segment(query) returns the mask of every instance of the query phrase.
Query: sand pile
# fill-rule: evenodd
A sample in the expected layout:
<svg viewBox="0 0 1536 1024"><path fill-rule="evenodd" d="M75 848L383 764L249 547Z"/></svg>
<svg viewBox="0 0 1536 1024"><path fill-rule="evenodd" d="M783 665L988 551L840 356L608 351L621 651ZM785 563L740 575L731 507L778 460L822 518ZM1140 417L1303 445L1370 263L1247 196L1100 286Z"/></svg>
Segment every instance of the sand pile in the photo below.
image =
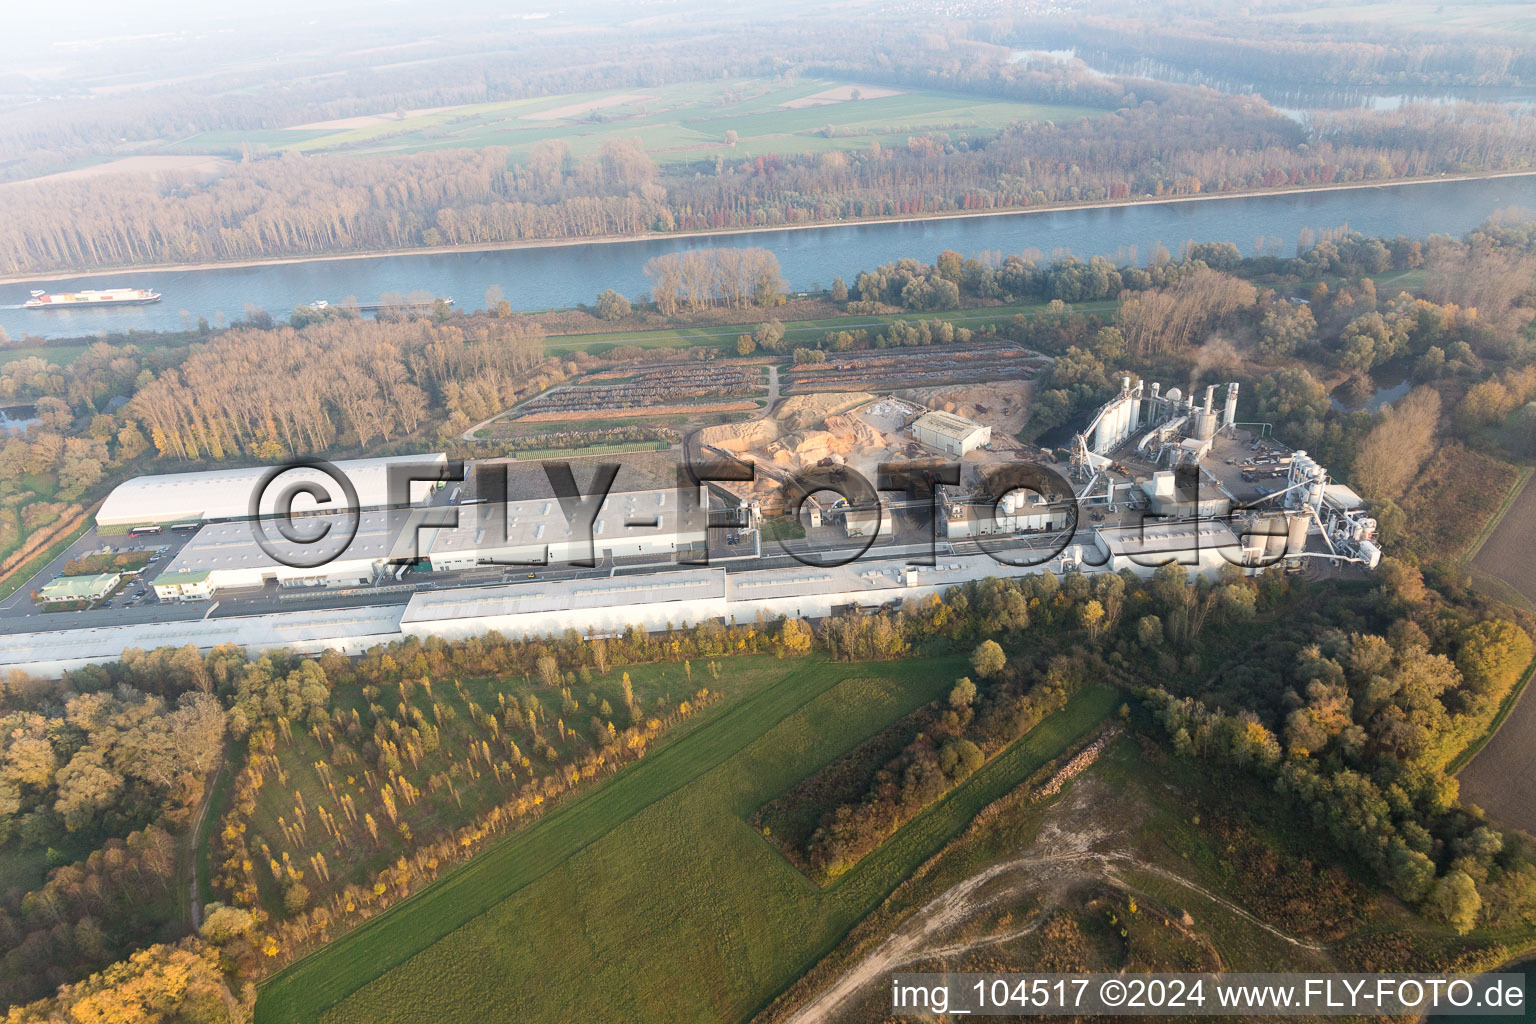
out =
<svg viewBox="0 0 1536 1024"><path fill-rule="evenodd" d="M755 419L750 421L715 425L701 429L698 436L701 443L731 452L741 452L766 446L778 439L780 432L778 423L769 419Z"/></svg>
<svg viewBox="0 0 1536 1024"><path fill-rule="evenodd" d="M783 401L776 410L774 415L785 431L804 431L820 426L827 417L848 411L873 400L875 396L861 392L845 392L841 393L821 393L791 396Z"/></svg>

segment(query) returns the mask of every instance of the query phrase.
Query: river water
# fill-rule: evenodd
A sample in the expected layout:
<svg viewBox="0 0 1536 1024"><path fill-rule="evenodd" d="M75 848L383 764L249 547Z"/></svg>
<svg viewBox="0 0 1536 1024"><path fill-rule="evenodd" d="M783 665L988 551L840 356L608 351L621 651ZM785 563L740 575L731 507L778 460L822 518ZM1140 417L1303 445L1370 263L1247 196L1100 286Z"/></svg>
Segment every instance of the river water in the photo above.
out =
<svg viewBox="0 0 1536 1024"><path fill-rule="evenodd" d="M1074 48L1016 51L1015 60L1044 56L1059 61L1082 60L1087 71L1099 77L1126 77L1204 86L1229 94L1260 94L1279 111L1300 119L1309 110L1335 110L1348 109L1393 110L1409 104L1444 104L1465 102L1521 108L1536 106L1536 89L1523 86L1436 86L1374 87L1339 85L1299 86L1293 83L1275 83L1161 61L1155 59Z"/></svg>
<svg viewBox="0 0 1536 1024"><path fill-rule="evenodd" d="M174 330L201 316L214 323L241 318L248 304L280 317L310 300L374 302L382 293L423 291L454 298L461 307L479 308L494 284L517 309L544 309L592 302L599 291L612 287L631 297L649 288L642 264L656 254L693 248L760 246L775 253L792 290L827 287L838 274L851 283L858 272L907 255L930 261L945 248L970 255L982 252L1100 255L1122 262L1145 262L1158 242L1176 252L1186 240L1234 242L1247 255L1255 252L1263 239L1268 252L1293 255L1300 232L1344 226L1370 235L1423 237L1433 233L1463 234L1500 209L1518 205L1536 210L1536 176L1289 194L922 221L752 232L727 236L576 244L525 249L319 261L271 266L106 274L45 283L0 285L0 326L11 336L71 337L131 330ZM20 309L32 288L61 291L115 286L150 287L164 294L163 302L150 306L43 312Z"/></svg>

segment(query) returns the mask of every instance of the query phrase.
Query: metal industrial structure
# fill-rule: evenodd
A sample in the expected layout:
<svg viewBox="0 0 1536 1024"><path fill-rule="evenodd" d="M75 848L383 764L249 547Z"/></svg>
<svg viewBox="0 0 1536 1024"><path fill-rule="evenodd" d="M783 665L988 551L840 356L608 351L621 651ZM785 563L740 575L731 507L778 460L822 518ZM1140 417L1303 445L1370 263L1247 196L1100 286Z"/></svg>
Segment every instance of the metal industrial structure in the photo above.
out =
<svg viewBox="0 0 1536 1024"><path fill-rule="evenodd" d="M1240 384L1227 382L1219 410L1215 399L1219 385L1206 386L1199 401L1194 385L1186 396L1177 386L1163 392L1159 383L1124 377L1118 394L1098 409L1071 445L1071 470L1080 503L1102 505L1113 511L1120 502L1145 509L1160 522L1193 519L1226 519L1256 565L1271 564L1279 555L1294 562L1306 558L1325 558L1337 564L1348 562L1374 569L1381 559L1375 520L1365 514L1362 501L1349 487L1331 482L1327 470L1303 451L1292 452L1277 443L1258 440L1244 446L1245 436L1237 419ZM1210 456L1218 443L1234 453L1220 466ZM1272 487L1266 482L1284 477L1284 486ZM1262 447L1264 455L1245 455Z"/></svg>

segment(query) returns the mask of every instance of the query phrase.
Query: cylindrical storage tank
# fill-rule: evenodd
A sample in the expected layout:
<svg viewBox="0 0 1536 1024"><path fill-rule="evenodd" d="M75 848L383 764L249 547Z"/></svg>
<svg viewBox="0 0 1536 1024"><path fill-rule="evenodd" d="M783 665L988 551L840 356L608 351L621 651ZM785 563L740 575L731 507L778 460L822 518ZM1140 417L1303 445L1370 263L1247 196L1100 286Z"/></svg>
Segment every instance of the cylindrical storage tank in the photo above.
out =
<svg viewBox="0 0 1536 1024"><path fill-rule="evenodd" d="M1322 503L1324 493L1326 476L1321 467L1313 463L1310 467L1310 480L1307 490L1307 503L1314 508L1320 508Z"/></svg>
<svg viewBox="0 0 1536 1024"><path fill-rule="evenodd" d="M1305 551L1309 522L1308 517L1297 515L1287 518L1286 555L1297 555Z"/></svg>
<svg viewBox="0 0 1536 1024"><path fill-rule="evenodd" d="M1285 556L1289 540L1288 520L1283 516L1271 516L1262 520L1256 526L1256 530L1262 530L1264 560L1267 565Z"/></svg>

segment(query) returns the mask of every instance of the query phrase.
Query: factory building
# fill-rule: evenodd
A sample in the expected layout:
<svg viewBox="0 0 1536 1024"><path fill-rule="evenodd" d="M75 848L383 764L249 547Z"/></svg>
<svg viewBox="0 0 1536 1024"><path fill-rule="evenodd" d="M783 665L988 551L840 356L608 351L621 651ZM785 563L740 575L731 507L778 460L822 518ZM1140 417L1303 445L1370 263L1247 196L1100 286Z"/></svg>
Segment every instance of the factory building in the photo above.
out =
<svg viewBox="0 0 1536 1024"><path fill-rule="evenodd" d="M454 529L422 529L419 554L428 558L433 571L455 570L488 563L517 565L566 564L591 560L639 559L675 556L698 557L707 544L707 512L696 497L691 501L673 488L609 493L594 519L589 541L583 519L571 520L555 496L464 507L459 512L460 525Z"/></svg>
<svg viewBox="0 0 1536 1024"><path fill-rule="evenodd" d="M1194 520L1180 523L1152 523L1095 530L1093 544L1105 569L1118 572L1126 569L1143 576L1151 575L1159 566L1172 562L1184 565L1187 569L1204 574L1214 574L1224 566L1244 564L1245 553L1236 536L1226 524L1218 521Z"/></svg>
<svg viewBox="0 0 1536 1024"><path fill-rule="evenodd" d="M402 576L411 565L424 561L434 571L455 571L482 565L533 565L581 563L589 559L612 566L617 560L656 561L699 556L707 543L706 511L697 501L680 503L676 490L609 493L593 521L590 543L581 517L570 518L556 497L450 507L375 510L359 513L351 541L338 548L350 526L350 516L314 515L296 519L292 527L303 537L318 536L323 529L338 542L327 549L325 540L312 545L288 541L273 522L265 523L266 547L259 541L255 524L246 521L207 524L185 544L152 584L160 600L207 600L220 590L260 588L272 583L284 588L366 586L388 575ZM424 526L429 516L457 516L457 527ZM323 565L307 566L322 551L335 555ZM494 517L503 517L499 533Z"/></svg>
<svg viewBox="0 0 1536 1024"><path fill-rule="evenodd" d="M1107 454L1132 441L1138 453L1156 443L1160 451L1171 442L1168 458L1173 465L1185 461L1196 462L1205 457L1217 432L1235 428L1239 387L1235 382L1226 384L1224 407L1219 413L1215 407L1216 385L1205 387L1203 402L1198 403L1193 388L1187 397L1176 387L1162 393L1160 384L1155 382L1148 386L1139 379L1133 385L1129 377L1122 379L1121 392L1099 409L1083 431L1075 438L1074 459L1094 470L1110 462Z"/></svg>
<svg viewBox="0 0 1536 1024"><path fill-rule="evenodd" d="M244 519L249 515L251 499L262 479L273 467L251 467L238 469L147 476L130 479L113 489L96 515L97 525L106 529L188 522ZM344 461L334 463L356 490L361 509L382 507L388 504L388 467L395 464L442 464L447 461L444 452L423 455ZM325 488L338 503L345 499L335 492L338 485L319 470L296 467L281 474L282 485L308 481Z"/></svg>
<svg viewBox="0 0 1536 1024"><path fill-rule="evenodd" d="M1204 479L1202 471L1192 466L1193 472L1163 470L1152 473L1151 478L1140 482L1138 487L1146 497L1151 512L1154 516L1166 518L1215 518L1227 516L1232 506L1230 498L1219 490L1215 484Z"/></svg>
<svg viewBox="0 0 1536 1024"><path fill-rule="evenodd" d="M884 502L874 507L856 507L843 504L834 507L834 511L842 510L845 535L851 538L859 538L889 536L891 531L889 515Z"/></svg>
<svg viewBox="0 0 1536 1024"><path fill-rule="evenodd" d="M311 546L287 540L273 523L266 523L267 549L259 542L256 527L250 520L207 524L190 539L151 584L160 600L205 600L221 589L261 588L271 581L284 588L328 586L364 585L372 582L379 567L394 557L408 557L410 552L398 549L409 514L406 510L361 512L357 517L356 533L335 558L320 566L305 566L327 547L325 541ZM321 529L341 541L349 527L350 516L320 515L296 519L294 528L303 536L318 536Z"/></svg>
<svg viewBox="0 0 1536 1024"><path fill-rule="evenodd" d="M950 413L939 411L929 411L913 422L910 429L914 438L921 443L955 457L961 457L968 451L991 444L991 427Z"/></svg>
<svg viewBox="0 0 1536 1024"><path fill-rule="evenodd" d="M1021 488L1009 492L994 502L947 501L943 533L951 539L966 539L990 535L1040 533L1065 529L1071 522L1071 512L1059 502L1050 502L1044 496Z"/></svg>
<svg viewBox="0 0 1536 1024"><path fill-rule="evenodd" d="M160 573L151 584L158 600L178 602L208 600L212 598L214 590L213 572L209 570L178 570Z"/></svg>
<svg viewBox="0 0 1536 1024"><path fill-rule="evenodd" d="M1169 561L1183 563L1192 571L1212 576L1232 560L1242 560L1249 545L1220 523L1190 522L1144 528L1095 529L1091 543L1074 545L1042 564L1014 566L983 555L941 555L935 566L911 566L902 558L854 562L838 567L801 566L728 572L725 568L682 568L583 579L538 579L506 584L417 591L405 605L371 605L12 634L0 649L0 666L45 674L118 659L125 647L194 646L204 651L229 642L257 651L287 648L310 654L331 648L350 655L407 636L458 638L497 630L514 639L576 630L584 635L607 635L635 627L652 630L696 625L711 618L740 623L781 616L817 618L853 610L891 609L985 577L1021 577L1036 573L1131 571L1144 576ZM194 588L211 583L216 573L171 576L167 584Z"/></svg>

